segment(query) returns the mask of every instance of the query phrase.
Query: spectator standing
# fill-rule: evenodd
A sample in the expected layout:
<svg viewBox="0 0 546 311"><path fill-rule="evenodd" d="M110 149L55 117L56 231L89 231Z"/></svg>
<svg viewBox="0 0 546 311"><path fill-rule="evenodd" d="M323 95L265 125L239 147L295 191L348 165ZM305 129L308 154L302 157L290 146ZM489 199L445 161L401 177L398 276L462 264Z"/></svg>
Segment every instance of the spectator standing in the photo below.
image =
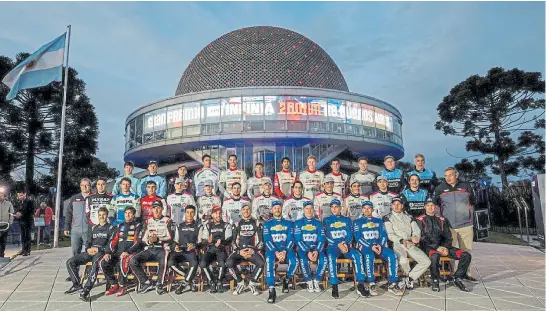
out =
<svg viewBox="0 0 546 311"><path fill-rule="evenodd" d="M53 216L53 209L45 202L41 202L39 207L36 211L34 215L35 218L44 218L44 223L45 225L42 230L43 230L43 240L46 244L50 245L51 241L51 223ZM37 229L40 230L40 228Z"/></svg>
<svg viewBox="0 0 546 311"><path fill-rule="evenodd" d="M9 223L10 227L13 222L13 217L14 209L12 203L7 200L5 196L5 189L0 187L0 223ZM5 256L5 248L8 234L10 230L0 231L0 258Z"/></svg>

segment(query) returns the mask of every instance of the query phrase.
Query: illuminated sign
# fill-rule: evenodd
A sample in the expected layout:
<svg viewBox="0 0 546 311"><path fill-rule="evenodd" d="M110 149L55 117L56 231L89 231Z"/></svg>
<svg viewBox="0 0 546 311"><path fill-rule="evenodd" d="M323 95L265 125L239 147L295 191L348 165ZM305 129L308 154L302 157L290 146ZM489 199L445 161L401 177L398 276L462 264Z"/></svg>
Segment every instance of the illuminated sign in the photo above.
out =
<svg viewBox="0 0 546 311"><path fill-rule="evenodd" d="M328 121L362 125L381 129L392 132L394 118L390 112L370 105L355 102L333 99L315 98L284 96L251 96L247 97L236 97L208 100L202 103L196 102L183 104L161 109L145 114L145 126L144 131L148 133L154 131L163 130L167 128L178 127L202 123L218 122L222 116L231 121L238 121L241 117L246 118L260 116L268 116L268 119L291 120L300 120L308 118L315 121Z"/></svg>

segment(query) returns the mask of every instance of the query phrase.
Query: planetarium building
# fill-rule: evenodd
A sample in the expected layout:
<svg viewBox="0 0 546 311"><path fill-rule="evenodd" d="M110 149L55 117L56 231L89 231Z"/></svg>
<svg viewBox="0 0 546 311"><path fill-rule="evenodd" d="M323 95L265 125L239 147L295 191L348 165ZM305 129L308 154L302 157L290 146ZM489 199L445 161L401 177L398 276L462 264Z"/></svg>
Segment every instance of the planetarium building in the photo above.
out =
<svg viewBox="0 0 546 311"><path fill-rule="evenodd" d="M271 175L280 168L280 160L287 155L292 159L293 168L298 171L305 169L305 156L312 154L317 156L319 168L348 149L354 156L366 156L371 159L378 159L390 154L398 159L404 156L401 126L402 120L400 112L389 103L367 96L350 92L342 73L329 55L313 41L295 32L283 28L259 26L236 30L219 37L202 49L188 65L179 82L175 96L148 104L132 112L126 120L125 160L132 160L137 167L145 168L149 159L157 159L164 168L161 173L173 172L179 164L186 164L190 170L200 166L202 154L210 154L215 165L222 169L226 167L228 154L237 154L240 165L251 175L254 162L265 163L266 174Z"/></svg>

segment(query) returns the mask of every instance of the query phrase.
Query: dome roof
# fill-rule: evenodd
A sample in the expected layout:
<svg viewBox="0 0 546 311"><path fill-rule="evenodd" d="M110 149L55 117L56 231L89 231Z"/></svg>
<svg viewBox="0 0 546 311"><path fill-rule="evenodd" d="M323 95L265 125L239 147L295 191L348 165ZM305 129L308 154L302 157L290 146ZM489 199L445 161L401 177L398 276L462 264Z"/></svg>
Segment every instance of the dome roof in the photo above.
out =
<svg viewBox="0 0 546 311"><path fill-rule="evenodd" d="M273 86L293 86L330 89L344 91L349 91L347 84L340 70L328 54L314 42L300 34L284 28L261 26L256 26L236 30L226 34L213 41L200 51L190 63L184 72L179 82L175 95L218 89L246 87Z"/></svg>

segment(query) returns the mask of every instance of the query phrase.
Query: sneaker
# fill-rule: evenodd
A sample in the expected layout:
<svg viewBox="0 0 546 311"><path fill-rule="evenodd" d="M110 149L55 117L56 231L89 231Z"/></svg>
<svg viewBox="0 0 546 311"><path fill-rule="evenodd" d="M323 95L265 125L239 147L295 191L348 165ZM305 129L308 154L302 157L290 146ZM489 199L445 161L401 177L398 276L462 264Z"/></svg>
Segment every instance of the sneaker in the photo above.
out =
<svg viewBox="0 0 546 311"><path fill-rule="evenodd" d="M216 289L219 293L223 293L224 291L224 283L223 285L222 281L218 281L216 284Z"/></svg>
<svg viewBox="0 0 546 311"><path fill-rule="evenodd" d="M211 293L217 293L217 287L215 282L209 282L210 292Z"/></svg>
<svg viewBox="0 0 546 311"><path fill-rule="evenodd" d="M370 283L369 288L369 292L371 296L378 296L377 287L375 283Z"/></svg>
<svg viewBox="0 0 546 311"><path fill-rule="evenodd" d="M80 294L79 296L80 300L84 301L85 302L89 302L90 300L90 295L88 291L87 290L83 290Z"/></svg>
<svg viewBox="0 0 546 311"><path fill-rule="evenodd" d="M184 281L180 282L176 290L175 289L175 294L179 295L183 293L184 290L188 284Z"/></svg>
<svg viewBox="0 0 546 311"><path fill-rule="evenodd" d="M259 295L260 293L258 289L258 287L259 283L251 281L250 281L248 285L248 287L252 294L255 296Z"/></svg>
<svg viewBox="0 0 546 311"><path fill-rule="evenodd" d="M242 293L245 287L244 282L245 281L242 281L238 283L233 292L233 295L238 295ZM250 288L250 283L249 286Z"/></svg>
<svg viewBox="0 0 546 311"><path fill-rule="evenodd" d="M66 278L65 281L70 282L72 281L70 276Z"/></svg>
<svg viewBox="0 0 546 311"><path fill-rule="evenodd" d="M156 285L156 291L157 295L162 295L166 293L166 290L164 286L162 285Z"/></svg>
<svg viewBox="0 0 546 311"><path fill-rule="evenodd" d="M144 283L140 284L139 288L137 291L138 294L143 294L148 292L154 289L154 287L152 283L149 280Z"/></svg>
<svg viewBox="0 0 546 311"><path fill-rule="evenodd" d="M405 283L405 289L409 290L413 290L414 288L414 284L413 279L409 278L411 277L406 277L404 281Z"/></svg>
<svg viewBox="0 0 546 311"><path fill-rule="evenodd" d="M313 280L313 282L314 292L319 293L321 292L320 283L318 280Z"/></svg>
<svg viewBox="0 0 546 311"><path fill-rule="evenodd" d="M269 289L269 296L267 302L270 303L275 303L276 299L276 291L274 287L270 288Z"/></svg>
<svg viewBox="0 0 546 311"><path fill-rule="evenodd" d="M478 280L473 277L469 275L467 275L463 278L470 282L476 284L480 283L479 282L479 280Z"/></svg>
<svg viewBox="0 0 546 311"><path fill-rule="evenodd" d="M370 296L370 294L369 289L364 286L364 284L361 284L361 283L357 285L357 292L361 297L365 297L366 298Z"/></svg>
<svg viewBox="0 0 546 311"><path fill-rule="evenodd" d="M440 292L439 280L432 280L432 291L436 292Z"/></svg>
<svg viewBox="0 0 546 311"><path fill-rule="evenodd" d="M332 285L332 290L331 294L332 298L337 299L339 299L339 295L338 286L336 283L336 285Z"/></svg>
<svg viewBox="0 0 546 311"><path fill-rule="evenodd" d="M119 287L119 289L116 294L116 297L120 297L125 295L126 293L127 295L127 288L125 287Z"/></svg>
<svg viewBox="0 0 546 311"><path fill-rule="evenodd" d="M288 293L289 291L289 282L287 277L285 277L284 279L283 277L282 288L282 293Z"/></svg>
<svg viewBox="0 0 546 311"><path fill-rule="evenodd" d="M314 285L313 281L312 282L311 280L306 282L307 284L307 291L311 293L314 292Z"/></svg>
<svg viewBox="0 0 546 311"><path fill-rule="evenodd" d="M470 292L470 291L464 284L460 278L456 278L453 283L462 291L466 292Z"/></svg>
<svg viewBox="0 0 546 311"><path fill-rule="evenodd" d="M76 285L72 285L66 292L65 290L65 294L72 294L81 290L82 290L82 286L78 284Z"/></svg>
<svg viewBox="0 0 546 311"><path fill-rule="evenodd" d="M106 292L105 295L110 296L108 295L112 295L117 292L118 292L119 288L118 284L115 284L111 286L110 287Z"/></svg>
<svg viewBox="0 0 546 311"><path fill-rule="evenodd" d="M393 283L388 286L388 291L393 294L397 296L403 296L404 292L401 287L398 284L394 283Z"/></svg>

